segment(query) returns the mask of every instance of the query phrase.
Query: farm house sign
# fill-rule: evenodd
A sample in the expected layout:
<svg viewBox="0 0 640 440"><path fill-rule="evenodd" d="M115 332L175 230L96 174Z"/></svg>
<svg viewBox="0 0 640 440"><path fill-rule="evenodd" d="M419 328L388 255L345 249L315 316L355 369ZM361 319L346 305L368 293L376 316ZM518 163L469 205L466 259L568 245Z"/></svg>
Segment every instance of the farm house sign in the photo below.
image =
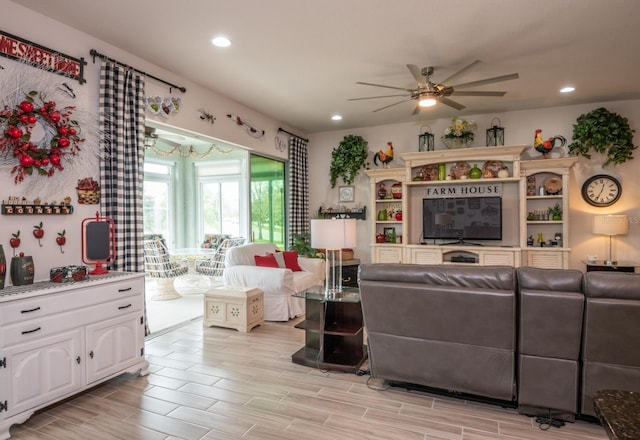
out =
<svg viewBox="0 0 640 440"><path fill-rule="evenodd" d="M0 30L0 55L18 61L23 61L35 67L77 80L82 85L86 82L83 76L86 63L83 58L77 59L45 47L10 34Z"/></svg>

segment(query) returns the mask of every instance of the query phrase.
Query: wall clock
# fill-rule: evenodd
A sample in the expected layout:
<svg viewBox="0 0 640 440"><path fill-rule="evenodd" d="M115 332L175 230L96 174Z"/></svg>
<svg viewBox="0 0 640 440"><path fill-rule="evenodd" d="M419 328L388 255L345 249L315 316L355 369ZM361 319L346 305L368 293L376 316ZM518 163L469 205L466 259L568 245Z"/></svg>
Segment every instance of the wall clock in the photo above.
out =
<svg viewBox="0 0 640 440"><path fill-rule="evenodd" d="M590 177L586 180L582 187L582 196L584 200L592 206L601 207L606 207L612 205L620 198L622 191L622 187L619 181L615 178L608 175L601 174Z"/></svg>

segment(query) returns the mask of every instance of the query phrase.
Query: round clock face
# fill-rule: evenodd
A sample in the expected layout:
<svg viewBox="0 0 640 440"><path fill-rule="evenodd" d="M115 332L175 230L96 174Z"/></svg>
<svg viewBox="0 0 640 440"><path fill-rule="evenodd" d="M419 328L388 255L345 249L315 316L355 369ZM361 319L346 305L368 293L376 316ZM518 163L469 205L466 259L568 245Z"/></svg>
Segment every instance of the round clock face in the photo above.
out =
<svg viewBox="0 0 640 440"><path fill-rule="evenodd" d="M614 177L607 175L595 175L586 180L582 187L582 195L585 201L590 204L597 207L605 207L613 204L621 197L622 189L620 182Z"/></svg>

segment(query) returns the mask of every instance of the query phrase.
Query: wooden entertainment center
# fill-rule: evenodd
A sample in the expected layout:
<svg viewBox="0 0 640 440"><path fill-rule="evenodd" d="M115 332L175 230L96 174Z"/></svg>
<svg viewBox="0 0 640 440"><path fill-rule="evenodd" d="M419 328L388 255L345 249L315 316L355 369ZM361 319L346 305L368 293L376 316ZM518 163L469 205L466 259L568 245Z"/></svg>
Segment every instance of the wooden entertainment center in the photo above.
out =
<svg viewBox="0 0 640 440"><path fill-rule="evenodd" d="M569 172L576 161L575 157L545 159L521 160L521 155L527 145L485 147L406 153L400 155L405 164L403 168L387 168L365 171L370 178L372 263L454 264L528 266L546 268L567 268L570 250L568 241L569 233ZM463 244L441 244L449 240L424 240L423 235L423 197L455 199L457 195L483 195L485 192L502 196L502 241L480 241L478 246ZM562 218L553 218L549 210L555 206L562 211Z"/></svg>

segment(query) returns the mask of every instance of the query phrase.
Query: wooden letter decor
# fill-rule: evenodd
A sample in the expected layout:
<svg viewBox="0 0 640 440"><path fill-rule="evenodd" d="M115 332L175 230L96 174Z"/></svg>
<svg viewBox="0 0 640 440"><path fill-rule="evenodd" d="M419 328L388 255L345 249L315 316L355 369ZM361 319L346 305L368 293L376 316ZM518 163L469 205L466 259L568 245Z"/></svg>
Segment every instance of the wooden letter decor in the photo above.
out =
<svg viewBox="0 0 640 440"><path fill-rule="evenodd" d="M85 62L83 58L77 59L40 45L23 39L0 30L0 55L18 61L23 61L35 67L77 80L81 85L87 81L83 78Z"/></svg>

